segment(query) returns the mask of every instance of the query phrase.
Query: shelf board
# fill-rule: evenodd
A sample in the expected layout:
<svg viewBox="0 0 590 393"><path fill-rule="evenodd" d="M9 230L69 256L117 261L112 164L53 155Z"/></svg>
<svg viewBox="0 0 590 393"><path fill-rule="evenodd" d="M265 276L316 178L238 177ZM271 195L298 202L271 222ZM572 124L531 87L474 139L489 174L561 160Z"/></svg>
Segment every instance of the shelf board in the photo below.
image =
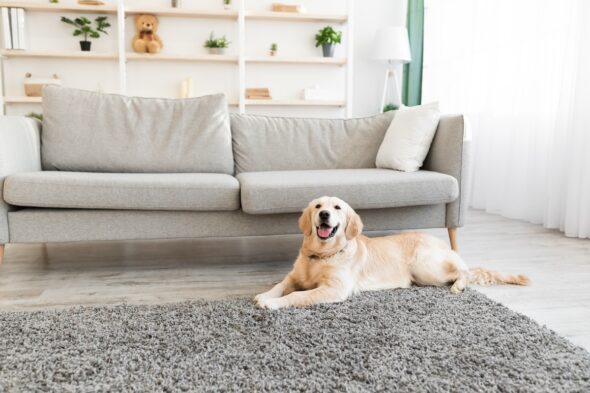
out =
<svg viewBox="0 0 590 393"><path fill-rule="evenodd" d="M298 13L284 12L261 11L245 11L245 19L276 21L298 21L321 22L326 22L345 23L348 19L348 15L324 14Z"/></svg>
<svg viewBox="0 0 590 393"><path fill-rule="evenodd" d="M181 61L204 62L215 62L238 63L238 57L229 55L211 55L207 54L199 55L185 55L163 54L143 54L130 52L126 54L126 58L131 61L135 60L148 61Z"/></svg>
<svg viewBox="0 0 590 393"><path fill-rule="evenodd" d="M311 64L332 65L336 65L341 66L347 63L345 58L335 58L313 57L292 57L270 56L265 57L251 57L244 59L248 63L271 63L294 64Z"/></svg>
<svg viewBox="0 0 590 393"><path fill-rule="evenodd" d="M143 8L129 7L124 10L127 15L146 14L155 14L159 16L180 17L202 18L209 19L238 19L238 12L233 10L204 10L185 8L162 7L158 8Z"/></svg>
<svg viewBox="0 0 590 393"><path fill-rule="evenodd" d="M4 102L7 104L28 104L41 103L42 101L42 97L33 97L23 96L21 97L4 97Z"/></svg>
<svg viewBox="0 0 590 393"><path fill-rule="evenodd" d="M340 106L338 107L346 106L346 102L342 100L279 100L273 99L269 100L257 99L246 99L245 102L246 105L255 106Z"/></svg>
<svg viewBox="0 0 590 393"><path fill-rule="evenodd" d="M43 3L35 3L23 1L0 1L0 7L4 7L23 8L30 11L53 12L86 12L93 13L116 14L117 10L116 6L108 5L99 6L74 4L55 4L47 2Z"/></svg>
<svg viewBox="0 0 590 393"><path fill-rule="evenodd" d="M80 51L78 52L56 51L41 51L19 50L2 50L0 55L10 58L50 58L73 59L84 59L107 60L114 60L118 58L117 53L93 52L84 52Z"/></svg>
<svg viewBox="0 0 590 393"><path fill-rule="evenodd" d="M15 97L7 97L9 96L3 98L5 104L31 104L42 103L42 97L29 97L25 96L19 97L13 96ZM240 104L237 102L228 102L229 107L230 106L237 106Z"/></svg>

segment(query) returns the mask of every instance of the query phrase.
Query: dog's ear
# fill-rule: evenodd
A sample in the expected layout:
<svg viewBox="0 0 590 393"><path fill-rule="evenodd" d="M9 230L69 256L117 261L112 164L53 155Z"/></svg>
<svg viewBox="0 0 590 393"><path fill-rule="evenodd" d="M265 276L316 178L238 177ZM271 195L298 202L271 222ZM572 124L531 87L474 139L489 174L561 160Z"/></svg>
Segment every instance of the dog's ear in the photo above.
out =
<svg viewBox="0 0 590 393"><path fill-rule="evenodd" d="M361 219L359 215L351 208L349 209L347 216L347 224L345 234L347 240L351 240L358 236L362 233L363 228L363 224Z"/></svg>
<svg viewBox="0 0 590 393"><path fill-rule="evenodd" d="M298 221L300 229L305 236L311 236L312 232L311 218L311 214L310 207L306 207L303 211Z"/></svg>

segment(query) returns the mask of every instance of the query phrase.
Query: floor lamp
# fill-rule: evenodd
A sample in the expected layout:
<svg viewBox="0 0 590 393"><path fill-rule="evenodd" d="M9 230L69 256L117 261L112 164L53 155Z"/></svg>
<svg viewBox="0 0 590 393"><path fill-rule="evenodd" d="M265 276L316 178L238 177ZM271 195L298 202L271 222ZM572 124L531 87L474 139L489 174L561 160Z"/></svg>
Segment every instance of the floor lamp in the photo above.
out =
<svg viewBox="0 0 590 393"><path fill-rule="evenodd" d="M404 27L398 27L388 26L379 28L375 36L374 59L387 62L387 66L384 83L380 111L382 112L385 105L387 89L391 77L394 82L395 93L399 103L401 106L401 92L396 72L396 67L401 64L409 63L411 60L411 55L407 29Z"/></svg>

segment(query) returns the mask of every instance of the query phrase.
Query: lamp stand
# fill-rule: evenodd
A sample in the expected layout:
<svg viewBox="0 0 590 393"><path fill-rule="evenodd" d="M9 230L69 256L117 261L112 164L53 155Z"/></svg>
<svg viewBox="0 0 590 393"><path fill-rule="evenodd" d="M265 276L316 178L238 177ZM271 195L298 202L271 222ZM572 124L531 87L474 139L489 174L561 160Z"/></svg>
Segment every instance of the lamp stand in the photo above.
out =
<svg viewBox="0 0 590 393"><path fill-rule="evenodd" d="M380 111L380 113L383 113L383 109L386 102L387 90L389 83L390 78L392 78L394 82L394 86L397 102L395 103L401 106L401 92L400 92L398 80L394 66L390 64L386 70L385 75L383 90Z"/></svg>

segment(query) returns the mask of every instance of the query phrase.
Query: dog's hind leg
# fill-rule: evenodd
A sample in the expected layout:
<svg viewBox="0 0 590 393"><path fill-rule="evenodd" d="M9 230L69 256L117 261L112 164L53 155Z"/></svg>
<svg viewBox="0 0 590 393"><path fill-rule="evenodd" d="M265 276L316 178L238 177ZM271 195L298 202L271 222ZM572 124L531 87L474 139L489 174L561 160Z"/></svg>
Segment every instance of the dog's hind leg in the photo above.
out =
<svg viewBox="0 0 590 393"><path fill-rule="evenodd" d="M461 269L456 271L456 278L453 284L450 289L450 292L455 294L463 292L465 288L466 288L469 281L469 274L468 270Z"/></svg>
<svg viewBox="0 0 590 393"><path fill-rule="evenodd" d="M450 250L433 248L424 248L418 252L416 258L410 266L410 270L413 282L418 285L443 286L452 284L450 291L453 293L459 293L463 291L469 282L469 272L466 265L458 254Z"/></svg>

